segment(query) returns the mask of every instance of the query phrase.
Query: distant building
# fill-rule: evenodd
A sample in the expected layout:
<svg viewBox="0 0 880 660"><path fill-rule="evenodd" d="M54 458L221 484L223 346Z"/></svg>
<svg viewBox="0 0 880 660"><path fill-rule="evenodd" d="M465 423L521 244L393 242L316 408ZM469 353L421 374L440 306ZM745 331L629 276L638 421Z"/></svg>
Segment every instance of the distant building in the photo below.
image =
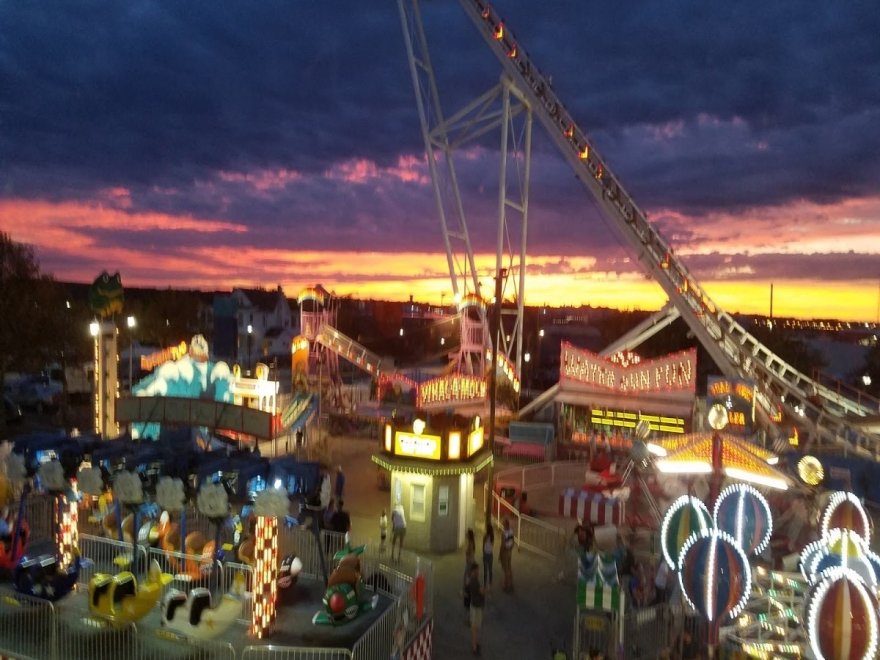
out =
<svg viewBox="0 0 880 660"><path fill-rule="evenodd" d="M229 295L217 295L214 300L214 349L216 355L241 364L245 371L251 369L259 361L268 361L275 357L289 356L291 341L299 332L299 315L294 313L280 286L276 290L248 289L235 288Z"/></svg>

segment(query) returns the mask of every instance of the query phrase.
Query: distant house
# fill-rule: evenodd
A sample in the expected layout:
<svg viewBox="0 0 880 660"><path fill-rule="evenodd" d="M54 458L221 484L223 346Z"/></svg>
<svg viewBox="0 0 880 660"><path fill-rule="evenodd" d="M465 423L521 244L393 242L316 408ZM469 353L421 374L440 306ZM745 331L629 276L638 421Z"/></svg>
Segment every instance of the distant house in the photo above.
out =
<svg viewBox="0 0 880 660"><path fill-rule="evenodd" d="M298 315L293 314L290 303L279 286L276 290L249 289L235 288L228 296L217 296L214 303L215 327L215 353L242 365L244 371L251 370L257 361L269 361L274 357L289 356L291 340L299 333Z"/></svg>

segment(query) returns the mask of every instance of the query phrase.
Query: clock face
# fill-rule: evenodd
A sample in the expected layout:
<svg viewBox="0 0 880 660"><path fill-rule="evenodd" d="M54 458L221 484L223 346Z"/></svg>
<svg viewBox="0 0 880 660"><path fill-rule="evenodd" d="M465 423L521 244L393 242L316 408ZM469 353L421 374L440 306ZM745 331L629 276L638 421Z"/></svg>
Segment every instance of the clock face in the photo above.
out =
<svg viewBox="0 0 880 660"><path fill-rule="evenodd" d="M720 403L715 403L710 409L707 414L707 420L711 428L717 431L724 429L726 427L728 419L728 412L724 405Z"/></svg>

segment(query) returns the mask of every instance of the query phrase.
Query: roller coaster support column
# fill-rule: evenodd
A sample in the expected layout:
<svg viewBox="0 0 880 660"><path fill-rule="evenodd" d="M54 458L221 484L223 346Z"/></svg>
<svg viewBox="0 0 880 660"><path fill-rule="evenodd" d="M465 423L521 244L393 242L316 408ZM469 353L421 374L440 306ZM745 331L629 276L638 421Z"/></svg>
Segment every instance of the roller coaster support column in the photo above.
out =
<svg viewBox="0 0 880 660"><path fill-rule="evenodd" d="M496 415L498 350L503 286L507 270L499 267L495 280L495 295L490 324L492 355L489 380L489 437L488 444L492 457L487 470L487 480L488 490L485 505L485 522L487 529L492 523L492 504L494 496L494 456Z"/></svg>

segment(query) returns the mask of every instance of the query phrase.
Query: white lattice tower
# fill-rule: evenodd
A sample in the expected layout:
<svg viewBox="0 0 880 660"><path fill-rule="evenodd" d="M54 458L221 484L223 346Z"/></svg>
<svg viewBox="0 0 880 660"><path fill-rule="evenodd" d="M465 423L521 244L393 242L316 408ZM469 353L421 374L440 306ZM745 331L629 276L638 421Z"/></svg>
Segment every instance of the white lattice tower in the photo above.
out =
<svg viewBox="0 0 880 660"><path fill-rule="evenodd" d="M502 67L502 80L496 92L483 95L447 120L443 118L417 0L398 0L422 129L449 260L454 292L459 294L451 238L462 238L473 276L475 271L451 154L468 136L489 131L495 118L489 110L492 99L504 96L499 120L505 140L503 144L500 190L498 269L502 263L500 247L506 234L505 209L516 206L506 200L507 131L511 94L543 126L565 160L634 253L636 262L658 283L669 298L669 304L640 329L643 338L680 316L720 369L728 377L750 379L756 381L759 421L773 436L779 434L773 424L775 415L784 410L802 428L814 433L820 441L836 444L880 459L880 435L863 420L877 412L860 397L848 396L803 374L770 351L731 316L716 305L630 195L569 112L547 78L529 56L507 24L487 0L459 0L460 5ZM453 204L444 204L440 164L445 164ZM606 351L635 347L639 338L631 333ZM522 198L524 237L528 206L526 195ZM519 268L518 298L521 307L523 268ZM449 217L459 221L459 231L449 231ZM529 157L524 158L525 183L527 191ZM520 267L525 264L525 245L523 240ZM518 349L516 363L517 373L521 366ZM530 146L530 131L525 141ZM455 215L445 212L450 207Z"/></svg>
<svg viewBox="0 0 880 660"><path fill-rule="evenodd" d="M309 340L309 368L310 380L313 390L322 389L324 393L329 393L330 406L341 397L341 378L337 354L316 340L320 329L324 326L337 327L337 307L336 298L321 286L317 285L303 290L298 297L300 313L301 334Z"/></svg>
<svg viewBox="0 0 880 660"><path fill-rule="evenodd" d="M510 275L505 281L503 298L516 298L515 320L505 324L505 331L500 333L499 350L515 365L518 376L522 369L525 267L528 220L528 188L530 172L532 111L523 96L507 76L465 106L445 116L441 104L423 27L418 0L397 0L399 8L420 120L447 259L454 299L459 303L471 294L484 298L493 296L495 275L505 268ZM465 199L459 187L456 152L473 149L476 143L490 153L497 152L499 161L497 233L494 267L478 267L468 229ZM458 357L458 369L470 373L485 372L483 351L492 347L487 318L483 313L482 348L478 353L472 349L472 341L477 335L468 319L462 318L462 349ZM492 133L497 132L499 142L491 142Z"/></svg>

